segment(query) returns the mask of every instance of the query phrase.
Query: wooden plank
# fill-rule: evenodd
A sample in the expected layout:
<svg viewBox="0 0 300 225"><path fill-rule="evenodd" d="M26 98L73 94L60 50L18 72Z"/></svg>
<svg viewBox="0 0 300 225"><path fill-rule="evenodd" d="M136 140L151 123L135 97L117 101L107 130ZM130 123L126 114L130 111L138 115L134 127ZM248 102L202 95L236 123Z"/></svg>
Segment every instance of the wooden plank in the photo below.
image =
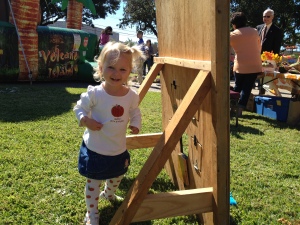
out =
<svg viewBox="0 0 300 225"><path fill-rule="evenodd" d="M154 133L150 134L146 134L134 135L126 136L126 143L127 149L134 149L145 148L154 147L157 143L162 134L163 133Z"/></svg>
<svg viewBox="0 0 300 225"><path fill-rule="evenodd" d="M203 188L201 189L193 189L189 190L177 191L167 193L163 193L147 195L138 210L132 221L133 222L145 221L150 220L162 218L179 216L210 212L212 211L212 207L213 197L212 193L213 189L211 188Z"/></svg>
<svg viewBox="0 0 300 225"><path fill-rule="evenodd" d="M157 63L164 64L168 64L182 67L187 68L195 69L211 71L211 61L193 60L179 58L165 57L155 57L154 60Z"/></svg>
<svg viewBox="0 0 300 225"><path fill-rule="evenodd" d="M199 72L199 70L181 67L165 64L162 71L162 75L160 77L162 100L162 107L163 129L165 129L173 115L182 101L187 92L191 86L196 77ZM171 156L167 162L164 167L171 180L174 184L179 190L192 189L196 187L187 187L185 182L181 178L181 174L177 167L179 167L178 154L182 152L180 145L179 143L173 151ZM191 149L185 141L184 139L183 145L186 150ZM202 103L198 111L203 108L203 103ZM191 154L188 156L195 155L196 154ZM199 186L197 188L203 187L205 186ZM189 126L194 123L193 121ZM206 187L211 185L207 185Z"/></svg>
<svg viewBox="0 0 300 225"><path fill-rule="evenodd" d="M155 0L156 8L156 12L159 46L159 56L162 57L166 56L171 57L188 59L199 60L206 60L211 61L210 55L211 53L211 37L212 23L214 19L211 12L212 8L211 7L215 0L160 0ZM219 36L222 37L223 33L219 33ZM227 21L223 21L223 23L228 23Z"/></svg>
<svg viewBox="0 0 300 225"><path fill-rule="evenodd" d="M128 225L132 220L152 184L162 169L186 128L192 119L197 109L198 109L206 95L209 92L211 84L211 77L209 72L201 71L196 78L175 113L149 157L129 190L125 199L110 222L111 225Z"/></svg>
<svg viewBox="0 0 300 225"><path fill-rule="evenodd" d="M151 86L151 85L157 76L157 75L162 68L163 66L163 64L160 64L154 63L150 70L145 78L145 79L142 83L138 91L139 97L140 98L139 103L141 103L141 102L145 96Z"/></svg>
<svg viewBox="0 0 300 225"><path fill-rule="evenodd" d="M230 141L229 105L229 95L228 91L229 87L229 34L228 30L230 29L228 21L229 21L229 1L219 0L214 0L210 11L211 15L211 34L210 32L212 70L213 84L211 99L212 111L212 121L214 130L212 130L212 140L215 144L211 150L213 166L211 168L212 184L215 203L214 208L213 218L208 218L207 220L211 221L211 224L229 224L230 207L228 202L230 190L229 188L230 180L230 157L229 153Z"/></svg>
<svg viewBox="0 0 300 225"><path fill-rule="evenodd" d="M179 0L156 0L156 13L159 44L159 53L160 57L167 57L180 58L192 60L211 61L211 72L213 77L211 90L197 112L196 116L198 120L194 123L190 123L188 130L190 131L189 136L196 136L204 148L193 147L193 142L189 147L189 156L190 162L188 165L194 173L190 175L190 186L196 185L197 187L213 187L214 199L214 208L213 213L205 213L203 223L207 225L216 224L229 224L229 206L228 202L229 194L229 105L229 96L228 92L229 86L229 9L230 1L218 0L191 0L187 1ZM186 86L182 84L183 79L189 85L191 70L178 67L169 69L173 65L166 65L163 69L161 77L161 81L168 80L162 84L163 114L163 127L166 127L168 119L173 115L171 108L173 105L167 102L177 103L181 102L180 94L181 88L185 91ZM200 176L195 172L193 166L198 158L198 164L202 170ZM170 83L173 80L180 84L176 91L170 88ZM172 161L172 164L176 165L176 161Z"/></svg>

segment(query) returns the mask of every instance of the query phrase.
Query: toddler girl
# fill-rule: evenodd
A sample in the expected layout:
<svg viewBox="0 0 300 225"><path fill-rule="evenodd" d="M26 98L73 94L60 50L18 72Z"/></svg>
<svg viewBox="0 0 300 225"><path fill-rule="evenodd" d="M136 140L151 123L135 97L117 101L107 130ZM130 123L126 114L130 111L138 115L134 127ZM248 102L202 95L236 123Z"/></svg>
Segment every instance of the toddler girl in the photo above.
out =
<svg viewBox="0 0 300 225"><path fill-rule="evenodd" d="M141 127L141 114L138 107L139 101L139 97L137 93L125 85L131 72L133 65L137 58L144 57L142 52L138 46L129 47L121 43L113 42L108 42L103 49L97 60L99 66L94 75L96 81L105 80L97 86L88 86L87 92L81 94L80 99L74 108L75 113L80 125L86 127L83 136L83 140L80 148L78 164L79 173L86 178L85 195L87 211L85 219L85 223L89 225L99 225L99 220L98 203L99 197L112 201L123 199L115 195L116 190L120 183L130 164L130 156L126 148L126 132L128 123L132 134L138 134ZM102 180L106 180L104 190L100 192L100 188Z"/></svg>

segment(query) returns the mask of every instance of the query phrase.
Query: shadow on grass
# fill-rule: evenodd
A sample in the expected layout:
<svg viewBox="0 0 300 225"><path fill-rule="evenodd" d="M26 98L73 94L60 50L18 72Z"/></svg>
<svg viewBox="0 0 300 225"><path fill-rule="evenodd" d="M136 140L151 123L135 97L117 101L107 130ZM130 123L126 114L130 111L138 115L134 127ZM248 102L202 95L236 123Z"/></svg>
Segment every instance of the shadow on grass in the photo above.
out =
<svg viewBox="0 0 300 225"><path fill-rule="evenodd" d="M253 114L249 115L244 115L239 119L239 123L237 127L231 123L230 128L230 133L237 138L242 138L242 134L247 133L257 135L264 135L264 131L256 128L255 127L256 124L260 126L262 122L268 123L270 125L274 128L281 129L293 128L294 129L300 130L300 126L298 125L292 126L284 122L279 121L257 114ZM241 120L248 120L248 123L242 123ZM248 125L243 125L246 124Z"/></svg>
<svg viewBox="0 0 300 225"><path fill-rule="evenodd" d="M71 82L46 82L42 83L34 83L31 85L28 83L8 83L0 85L0 102L2 109L0 112L1 121L8 122L13 122L32 121L62 114L69 111L72 106L80 97L81 93L75 94L69 93L66 89L67 87L74 88L87 88L88 84L95 85L95 83Z"/></svg>
<svg viewBox="0 0 300 225"><path fill-rule="evenodd" d="M176 190L176 188L174 184L170 181L167 181L164 179L157 178L153 183L150 189L149 188L149 193L160 192L167 192L171 190ZM119 187L120 190L129 190L135 179L133 178L129 178L125 176L122 180L122 181Z"/></svg>
<svg viewBox="0 0 300 225"><path fill-rule="evenodd" d="M110 204L107 204L103 207L100 209L101 219L101 223L99 224L109 224L110 220L111 220L118 209L121 206L122 202L114 202ZM163 179L157 178L153 183L149 191L148 190L148 194L153 194L154 192L158 193L163 192L168 192L171 190L176 190L176 188L172 182L168 181L167 183L165 179ZM119 189L125 191L129 190L134 180L133 178L124 177L119 187ZM195 223L196 219L195 215L185 216L184 220L185 223L190 224L187 222ZM137 225L150 225L153 223L150 221L144 221L142 222L138 222L132 223L130 224Z"/></svg>
<svg viewBox="0 0 300 225"><path fill-rule="evenodd" d="M230 216L230 223L228 224L233 225L238 225L241 224L237 221L238 220L231 215ZM239 219L240 219L240 218L239 217Z"/></svg>

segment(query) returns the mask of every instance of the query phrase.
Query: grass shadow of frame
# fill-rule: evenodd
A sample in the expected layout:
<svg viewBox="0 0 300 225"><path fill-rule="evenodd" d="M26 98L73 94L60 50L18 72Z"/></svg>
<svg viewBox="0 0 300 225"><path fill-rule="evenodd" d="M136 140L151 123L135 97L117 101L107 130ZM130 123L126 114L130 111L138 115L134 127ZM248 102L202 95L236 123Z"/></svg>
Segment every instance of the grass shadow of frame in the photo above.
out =
<svg viewBox="0 0 300 225"><path fill-rule="evenodd" d="M246 114L248 115L243 115L238 126L237 127L233 124L231 122L230 127L230 133L237 138L241 139L243 133L247 133L255 135L264 135L264 131L258 129L254 127L257 123L259 126L259 121L261 121L271 125L274 128L281 129L285 129L290 128L300 130L300 125L298 125L292 126L284 122L278 121L274 119L263 116L259 114L250 114L252 115ZM249 122L247 125L243 125L242 120L248 120Z"/></svg>
<svg viewBox="0 0 300 225"><path fill-rule="evenodd" d="M99 205L99 209L101 217L101 224L106 224L108 225L110 220L111 220L118 208L121 206L122 202L114 202L106 204L102 207ZM163 179L157 178L153 183L150 189L149 190L148 194L154 194L154 192L167 192L171 190L169 189L176 190L176 188L174 184L170 181L167 182ZM119 187L120 190L127 191L130 187L132 184L134 180L127 177L124 177ZM193 224L197 223L197 219L196 215L189 215L184 218L186 224ZM151 221L140 221L142 222L138 222L130 223L133 225L150 225L154 223Z"/></svg>
<svg viewBox="0 0 300 225"><path fill-rule="evenodd" d="M69 111L72 106L80 97L80 93L76 94L72 94L65 88L86 88L91 83L69 82L51 83L35 83L32 85L28 85L28 83L8 83L0 85L0 94L2 110L0 112L1 121L8 122L13 122L32 121L53 116L62 114Z"/></svg>

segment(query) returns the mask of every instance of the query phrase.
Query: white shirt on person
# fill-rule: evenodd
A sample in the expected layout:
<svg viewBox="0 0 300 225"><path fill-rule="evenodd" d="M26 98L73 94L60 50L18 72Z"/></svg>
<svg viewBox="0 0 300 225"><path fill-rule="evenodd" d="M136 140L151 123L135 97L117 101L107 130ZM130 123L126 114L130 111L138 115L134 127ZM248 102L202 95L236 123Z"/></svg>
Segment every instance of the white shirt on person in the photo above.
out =
<svg viewBox="0 0 300 225"><path fill-rule="evenodd" d="M101 131L93 131L87 128L84 132L83 139L88 149L100 154L112 156L123 153L126 149L126 131L129 123L139 129L141 128L141 115L140 110L138 107L139 101L139 97L137 93L130 88L129 91L125 96L112 96L106 93L101 83L99 86L88 86L87 92L81 94L80 100L77 103L74 108L75 113L79 123L82 117L87 116L103 124Z"/></svg>

